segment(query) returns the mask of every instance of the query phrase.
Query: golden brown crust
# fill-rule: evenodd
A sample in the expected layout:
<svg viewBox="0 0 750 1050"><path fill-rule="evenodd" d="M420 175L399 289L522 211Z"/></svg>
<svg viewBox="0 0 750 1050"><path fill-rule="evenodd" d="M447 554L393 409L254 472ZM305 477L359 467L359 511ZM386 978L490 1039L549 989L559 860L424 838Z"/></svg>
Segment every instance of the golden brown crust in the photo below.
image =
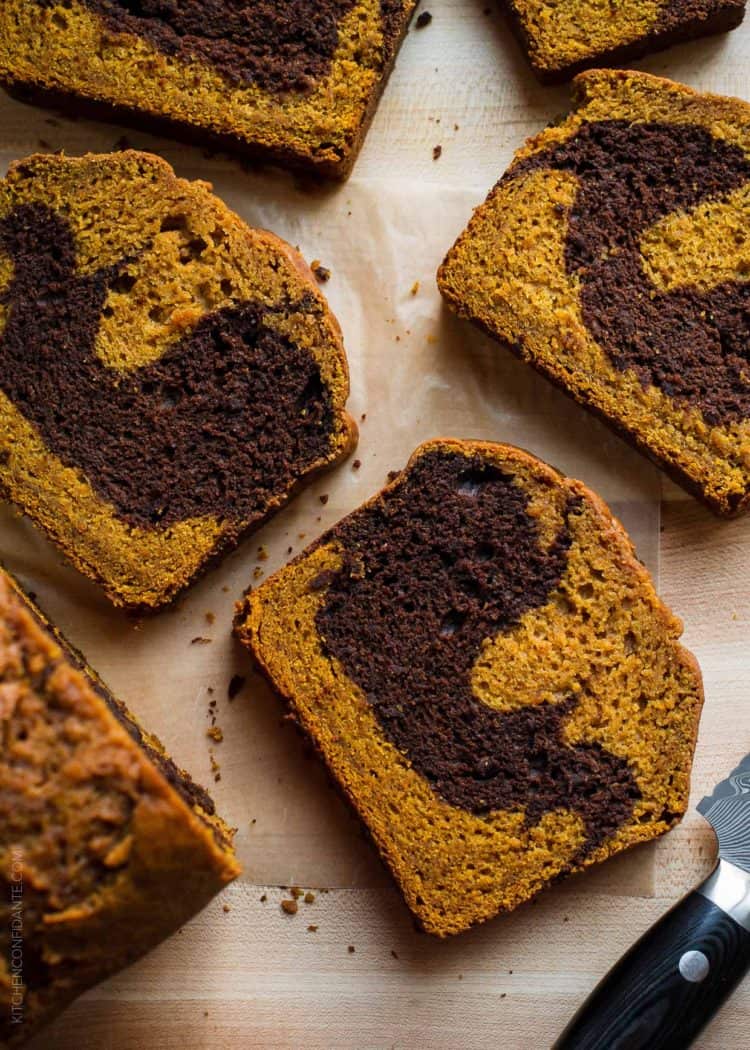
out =
<svg viewBox="0 0 750 1050"><path fill-rule="evenodd" d="M565 729L566 740L596 742L635 763L642 798L630 822L580 860L573 859L582 832L574 811L546 815L534 828L524 828L522 813L497 811L480 817L442 801L404 755L387 742L370 705L343 668L324 652L315 619L326 589L324 583L342 564L335 530L247 595L237 611L235 632L327 763L336 784L363 821L399 885L407 903L425 929L440 936L459 932L531 897L554 878L663 833L683 815L687 801L689 774L703 695L698 664L678 643L681 623L657 598L647 571L637 559L627 535L603 502L580 482L568 480L525 451L486 442L439 439L417 449L403 473L364 506L373 507L413 469L419 458L437 451L485 459L519 478L518 484L531 493L540 527L547 535L566 500L579 501L584 509L573 528L568 570L548 605L523 617L517 628L486 643L472 675L474 693L492 708L552 700L569 689L579 660L590 662L596 619L609 624L612 667L602 665L593 684L585 687ZM596 589L583 602L588 622L571 610L588 563L606 576L606 593ZM626 636L632 633L640 639L636 651ZM644 715L644 695L653 714ZM603 696L611 706L602 711Z"/></svg>

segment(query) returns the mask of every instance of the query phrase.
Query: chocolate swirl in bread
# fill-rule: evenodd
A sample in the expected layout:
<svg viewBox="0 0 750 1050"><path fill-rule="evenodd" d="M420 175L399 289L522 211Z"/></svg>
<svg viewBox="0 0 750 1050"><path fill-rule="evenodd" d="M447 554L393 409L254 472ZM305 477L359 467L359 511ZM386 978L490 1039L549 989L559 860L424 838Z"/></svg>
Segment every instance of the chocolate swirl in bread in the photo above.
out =
<svg viewBox="0 0 750 1050"><path fill-rule="evenodd" d="M232 83L241 85L254 84L267 91L280 93L310 89L328 71L339 40L338 24L353 8L356 0L288 0L281 4L264 0L249 4L242 0L182 0L178 3L165 3L161 0L84 0L87 7L102 18L111 30L142 37L160 51L187 61L196 60L209 64ZM390 0L382 0L381 9L385 21L401 9ZM53 6L53 0L35 0L42 6Z"/></svg>
<svg viewBox="0 0 750 1050"><path fill-rule="evenodd" d="M63 463L80 469L93 488L116 508L119 516L132 524L150 528L202 516L242 520L262 511L273 494L288 488L305 470L328 454L333 420L331 397L314 356L269 325L272 313L305 308L305 304L245 302L209 313L153 363L124 373L107 366L95 352L96 337L109 288L127 278L119 264L84 275L77 273L74 242L67 220L44 205L34 203L18 206L0 221L0 247L13 262L13 276L1 299L9 314L0 338L0 387Z"/></svg>
<svg viewBox="0 0 750 1050"><path fill-rule="evenodd" d="M474 813L524 808L527 823L533 825L546 813L561 808L577 811L587 828L583 854L611 836L628 818L640 793L626 761L595 743L570 746L563 741L563 725L576 703L574 696L500 712L479 700L472 692L471 675L484 641L514 629L526 612L546 605L564 573L571 541L567 519L577 511L575 500L569 502L560 532L545 550L540 546L538 529L527 508L528 498L510 476L477 458L431 453L419 458L406 476L374 504L352 514L323 539L343 550L343 569L319 582L328 589L316 620L326 654L337 658L348 677L362 689L385 735L446 802Z"/></svg>
<svg viewBox="0 0 750 1050"><path fill-rule="evenodd" d="M645 270L640 240L645 231L669 214L730 193L750 181L750 161L739 147L713 137L704 127L687 124L632 123L616 120L584 123L574 136L515 165L505 177L509 181L530 171L552 169L574 173L581 185L569 217L565 259L567 272L579 280L583 318L591 334L619 371L634 370L645 388L652 384L669 396L699 408L707 422L717 425L750 417L750 282L729 279L706 291L690 285L665 292L656 290Z"/></svg>

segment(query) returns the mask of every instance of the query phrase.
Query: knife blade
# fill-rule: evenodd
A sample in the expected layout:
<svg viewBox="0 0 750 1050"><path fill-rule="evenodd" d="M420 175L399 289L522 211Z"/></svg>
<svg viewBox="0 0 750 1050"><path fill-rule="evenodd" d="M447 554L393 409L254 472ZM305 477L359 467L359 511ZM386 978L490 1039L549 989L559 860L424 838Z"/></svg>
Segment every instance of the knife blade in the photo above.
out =
<svg viewBox="0 0 750 1050"><path fill-rule="evenodd" d="M717 785L712 793L701 800L696 808L713 827L718 840L720 857L742 869L747 873L750 872L750 754L748 754L731 774Z"/></svg>
<svg viewBox="0 0 750 1050"><path fill-rule="evenodd" d="M718 861L710 876L679 902L647 932L605 976L553 1046L553 1050L686 1050L750 969L750 754L698 804L697 809L713 827L718 841Z"/></svg>

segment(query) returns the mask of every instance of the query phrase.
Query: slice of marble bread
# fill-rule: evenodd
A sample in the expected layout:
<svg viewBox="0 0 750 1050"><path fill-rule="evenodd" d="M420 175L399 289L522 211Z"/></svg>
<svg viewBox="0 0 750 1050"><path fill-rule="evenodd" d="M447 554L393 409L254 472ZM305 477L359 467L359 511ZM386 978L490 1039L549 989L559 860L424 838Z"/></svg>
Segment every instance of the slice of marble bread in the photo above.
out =
<svg viewBox="0 0 750 1050"><path fill-rule="evenodd" d="M684 814L702 696L701 676L694 658L678 643L682 624L662 603L620 524L593 493L519 449L486 443L440 439L424 445L386 488L246 597L237 609L236 632L320 752L337 784L361 817L422 927L441 936L456 933L525 901L553 880L664 833Z"/></svg>
<svg viewBox="0 0 750 1050"><path fill-rule="evenodd" d="M390 74L417 0L225 0L164 2L121 0L4 0L0 7L0 83L24 99L71 113L120 122L201 145L229 150L247 159L270 162L341 180L349 175Z"/></svg>
<svg viewBox="0 0 750 1050"><path fill-rule="evenodd" d="M201 183L179 179L163 159L130 150L113 155L35 156L14 164L0 186L0 490L40 526L82 572L101 584L115 604L148 612L170 601L208 566L288 499L302 481L345 456L354 444L356 429L344 410L349 376L339 328L302 257L271 233L250 229Z"/></svg>
<svg viewBox="0 0 750 1050"><path fill-rule="evenodd" d="M582 74L575 82L575 108L567 119L527 141L445 258L437 276L441 293L453 309L482 328L607 423L718 514L730 516L750 508L750 151L750 106L743 101L698 93L677 83L642 73L602 70Z"/></svg>

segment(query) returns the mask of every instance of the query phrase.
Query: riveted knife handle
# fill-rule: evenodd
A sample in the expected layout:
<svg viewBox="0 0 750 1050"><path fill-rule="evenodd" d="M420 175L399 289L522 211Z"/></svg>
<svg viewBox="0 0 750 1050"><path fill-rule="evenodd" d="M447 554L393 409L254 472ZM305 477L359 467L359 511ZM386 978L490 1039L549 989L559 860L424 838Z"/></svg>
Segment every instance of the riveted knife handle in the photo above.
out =
<svg viewBox="0 0 750 1050"><path fill-rule="evenodd" d="M705 883L685 897L642 937L602 980L554 1045L553 1050L685 1050L732 992L750 968L750 929L709 898L720 868Z"/></svg>

